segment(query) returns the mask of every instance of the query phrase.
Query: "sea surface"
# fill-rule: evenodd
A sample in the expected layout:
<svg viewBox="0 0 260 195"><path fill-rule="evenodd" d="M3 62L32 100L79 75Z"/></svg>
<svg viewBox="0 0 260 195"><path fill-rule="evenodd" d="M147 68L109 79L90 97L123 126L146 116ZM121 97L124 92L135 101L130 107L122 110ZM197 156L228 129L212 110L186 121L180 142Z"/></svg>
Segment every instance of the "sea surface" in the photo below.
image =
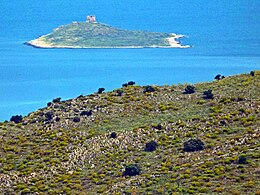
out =
<svg viewBox="0 0 260 195"><path fill-rule="evenodd" d="M31 112L43 107L54 98L60 97L64 100L93 93L100 87L104 87L107 91L120 88L123 83L130 81L134 81L139 85L193 83L208 81L212 81L217 73L225 76L249 72L260 68L260 0L216 0L212 1L198 0L126 0L122 1L114 0L97 0L93 1L87 0L21 0L17 1L1 0L0 5L0 121L9 120L12 115L20 114L24 116ZM192 45L189 49L85 49L37 49L22 44L39 36L50 32L58 26L76 21L85 21L86 15L96 15L99 22L105 23L120 28L132 30L140 30L177 33L186 35L189 37L181 39L182 43Z"/></svg>

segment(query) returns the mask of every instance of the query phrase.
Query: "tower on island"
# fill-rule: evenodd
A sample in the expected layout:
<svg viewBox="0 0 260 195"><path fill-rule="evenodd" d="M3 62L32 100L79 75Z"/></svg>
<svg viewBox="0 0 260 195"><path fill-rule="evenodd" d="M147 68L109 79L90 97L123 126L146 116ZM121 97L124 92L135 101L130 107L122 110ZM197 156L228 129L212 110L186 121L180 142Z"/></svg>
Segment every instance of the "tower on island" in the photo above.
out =
<svg viewBox="0 0 260 195"><path fill-rule="evenodd" d="M90 23L97 23L96 18L96 16L94 15L91 15L87 16L87 22Z"/></svg>

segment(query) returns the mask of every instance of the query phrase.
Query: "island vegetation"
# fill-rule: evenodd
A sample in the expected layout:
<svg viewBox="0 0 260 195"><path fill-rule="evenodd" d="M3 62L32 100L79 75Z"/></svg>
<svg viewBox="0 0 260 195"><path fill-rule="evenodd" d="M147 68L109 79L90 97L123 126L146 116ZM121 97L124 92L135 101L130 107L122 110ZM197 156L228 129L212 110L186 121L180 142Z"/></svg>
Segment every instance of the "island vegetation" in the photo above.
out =
<svg viewBox="0 0 260 195"><path fill-rule="evenodd" d="M79 97L66 101L56 98L45 107L34 112L24 117L18 115L13 117L8 121L0 123L0 194L204 194L260 194L260 128L260 71L253 71L247 74L217 78L213 82L205 83L156 86L139 86L132 81L125 83L122 87L106 93L105 88L99 89L93 94Z"/></svg>
<svg viewBox="0 0 260 195"><path fill-rule="evenodd" d="M104 24L96 22L92 19L88 17L88 22L74 22L70 24L61 26L53 30L50 34L44 35L34 40L27 42L26 44L36 47L43 48L133 48L156 47L163 47L168 48L172 47L183 48L187 48L190 46L182 46L178 40L180 38L184 36L171 33L151 32L141 31L125 30L117 28Z"/></svg>

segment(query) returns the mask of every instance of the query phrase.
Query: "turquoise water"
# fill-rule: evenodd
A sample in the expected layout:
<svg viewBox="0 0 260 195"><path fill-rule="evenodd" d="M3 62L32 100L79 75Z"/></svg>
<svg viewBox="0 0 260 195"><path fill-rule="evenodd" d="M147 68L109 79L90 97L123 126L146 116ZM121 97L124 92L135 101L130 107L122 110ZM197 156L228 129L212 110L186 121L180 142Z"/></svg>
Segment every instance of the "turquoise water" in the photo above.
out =
<svg viewBox="0 0 260 195"><path fill-rule="evenodd" d="M229 75L244 73L253 70L260 69L260 25L258 21L260 17L260 1L256 0L217 0L213 2L207 2L203 0L188 0L134 1L98 0L94 2L86 1L50 0L40 1L32 0L13 2L5 0L0 0L0 121L7 120L13 115L19 114L26 115L30 112L45 106L47 102L57 97L64 99L72 98L82 94L86 95L95 92L100 87L104 87L107 91L121 87L122 83L133 80L139 85L156 84L161 85L165 84L192 83L207 81L212 81L216 74ZM37 49L23 45L22 43L47 33L57 26L75 21L84 21L87 14L95 14L100 22L126 29L137 29L151 31L171 32L184 34L189 37L181 40L184 44L189 44L194 47L187 49L51 49Z"/></svg>

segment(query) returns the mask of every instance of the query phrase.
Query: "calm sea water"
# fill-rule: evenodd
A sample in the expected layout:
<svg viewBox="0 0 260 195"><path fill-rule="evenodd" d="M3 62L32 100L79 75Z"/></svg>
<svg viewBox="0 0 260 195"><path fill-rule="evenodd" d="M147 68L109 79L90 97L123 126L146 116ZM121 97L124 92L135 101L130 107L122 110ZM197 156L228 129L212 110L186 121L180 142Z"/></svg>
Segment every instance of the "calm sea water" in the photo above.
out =
<svg viewBox="0 0 260 195"><path fill-rule="evenodd" d="M212 81L216 74L229 75L244 73L253 70L260 69L260 0L216 0L208 2L204 0L160 0L153 1L149 0L128 0L120 1L114 0L106 1L102 0L88 1L76 0L72 1L66 0L48 0L42 1L36 0L16 1L0 0L0 121L7 120L13 115L19 114L26 115L30 112L45 106L47 102L57 97L64 99L72 98L82 94L86 95L95 92L100 87L105 87L107 91L121 87L122 83L132 80L140 85L155 84L161 85L165 84L192 83L207 81ZM95 14L100 22L126 29L133 29L152 31L181 33L190 37L182 40L183 44L189 44L194 47L187 49L51 49L37 49L23 45L22 43L47 33L57 26L75 21L84 21L86 15Z"/></svg>

